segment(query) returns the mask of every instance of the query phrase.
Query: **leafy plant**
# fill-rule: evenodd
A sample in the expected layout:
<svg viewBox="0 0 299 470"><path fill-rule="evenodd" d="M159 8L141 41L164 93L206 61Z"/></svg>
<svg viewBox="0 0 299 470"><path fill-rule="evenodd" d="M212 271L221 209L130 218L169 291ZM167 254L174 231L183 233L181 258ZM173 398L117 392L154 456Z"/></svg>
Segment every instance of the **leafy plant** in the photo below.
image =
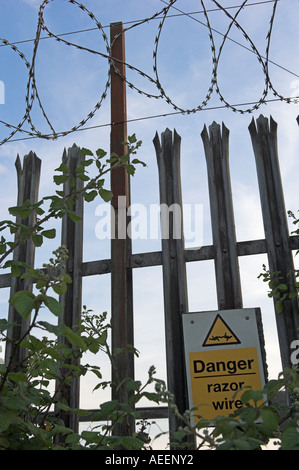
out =
<svg viewBox="0 0 299 470"><path fill-rule="evenodd" d="M12 267L12 275L18 274L20 266L16 267L14 261L7 261L6 264L2 264L12 253L16 248L30 238L37 247L41 246L45 238L53 239L57 235L54 228L46 229L45 224L51 219L61 218L66 215L76 222L81 221L73 209L75 200L81 195L87 203L99 196L106 202L110 201L113 196L112 192L104 187L105 177L108 173L123 166L130 175L134 175L138 163L145 167L145 163L134 157L130 162L130 158L136 154L142 143L135 135L128 137L128 142L122 143L128 151L121 157L114 153L105 159L107 153L102 149L97 149L94 154L90 149L82 148L80 152L81 156L90 158L83 159L73 175L67 165L63 162L56 170L57 174L53 176L54 183L59 186L68 181L71 189L68 195L61 189L56 190L54 195L48 196L33 204L27 199L22 205L9 208L10 215L19 219L18 221L6 220L0 222L0 232L7 232L15 236L15 240L7 240L3 234L0 239L0 268ZM31 227L21 222L32 215L36 216L36 221ZM76 178L84 182L81 190L76 189ZM97 175L92 177L88 174L93 168ZM49 205L48 210L44 209L45 203Z"/></svg>
<svg viewBox="0 0 299 470"><path fill-rule="evenodd" d="M299 450L299 369L294 365L293 369L283 371L277 380L271 380L264 386L263 390L241 389L234 395L240 394L239 398L244 405L229 416L218 416L211 420L204 419L199 413L200 409L188 410L182 415L176 406L173 395L159 385L160 398L171 407L172 411L183 424L173 435L172 447L184 448L189 445L187 437L191 437L197 444L197 449L206 448L220 450L260 450L269 443L283 450ZM276 300L275 305L278 313L282 313L285 299L298 298L299 284L298 279L299 273L296 269L289 274L290 278L294 275L296 280L295 285L291 285L288 279L283 279L280 272L272 272L263 265L263 272L258 277L268 283L269 291L268 295ZM287 391L291 398L291 405L282 404L277 395L283 390ZM293 220L294 225L299 226L299 219L289 210L289 215ZM192 424L195 415L199 420L196 424ZM291 233L299 235L299 227Z"/></svg>
<svg viewBox="0 0 299 470"><path fill-rule="evenodd" d="M6 333L17 324L9 324L5 318L0 319L0 339L11 343L11 354L5 364L0 364L0 449L26 450L57 449L112 449L116 447L139 449L145 445L138 432L132 436L113 436L112 431L116 424L131 416L138 418L134 405L144 397L158 402L158 394L147 392L147 386L156 381L154 367L150 368L147 381L144 385L127 377L126 386L131 392L129 404L113 400L101 404L98 412L90 416L90 420L94 425L93 429L77 434L65 425L63 416L70 414L89 415L90 411L70 408L61 392L70 386L73 380L90 372L99 380L95 389L104 388L112 385L110 381L103 381L101 367L83 363L84 355L88 352L92 354L106 353L113 365L115 358L111 353L109 345L109 325L106 314L96 315L85 307L80 322L72 327L57 322L57 318L62 314L62 308L55 296L65 294L72 277L64 271L68 253L66 247L60 247L53 252L53 257L39 269L22 262L8 258L16 248L30 238L37 247L41 246L46 238L56 238L55 228L46 229L44 224L51 219L68 216L75 222L80 221L73 209L74 202L80 195L88 202L99 196L105 201L111 200L112 192L104 188L104 175L123 165L131 176L135 173L135 164L145 164L135 158L130 163L129 158L135 154L141 143L134 134L125 144L129 151L122 157L113 154L105 160L106 154L101 148L94 153L87 149L81 149L81 155L91 157L82 161L74 176L63 162L58 168L53 182L58 186L68 181L72 191L66 195L63 190L57 190L54 195L46 197L37 203L24 202L22 206L9 208L10 215L17 217L17 221L7 220L0 222L0 230L3 234L0 241L0 268L10 268L12 277L32 280L35 284L37 293L27 290L18 290L9 301L23 320L28 320L28 327L19 338L13 339ZM40 311L46 308L54 318L54 323L40 318ZM36 215L36 222L33 227L21 222L32 214ZM91 178L87 172L94 165L96 170L96 176ZM84 182L82 189L76 190L77 177ZM16 363L16 357L19 350L27 351ZM15 240L10 240L4 235L7 231ZM48 212L44 208L45 203L49 204Z"/></svg>
<svg viewBox="0 0 299 470"><path fill-rule="evenodd" d="M99 381L94 389L105 388L112 385L110 381L104 381L100 366L81 363L86 351L96 355L100 351L106 353L113 365L114 358L110 350L108 337L110 325L107 321L107 314L96 315L84 307L81 322L72 329L63 324L59 325L43 320L38 320L38 313L43 306L47 306L55 317L60 314L57 301L48 294L48 289L54 289L64 281L58 276L48 277L46 286L43 281L38 295L31 295L28 302L26 290L10 300L22 317L26 317L31 311L35 312L25 339L21 338L14 346L26 349L28 353L23 362L18 364L17 370L13 370L9 365L0 365L0 449L26 450L31 449L37 450L57 448L78 450L83 448L94 449L112 449L120 444L123 448L138 449L144 445L144 440L140 440L138 432L132 436L115 436L111 434L115 425L130 416L138 419L138 414L135 410L135 404L145 397L158 402L158 394L146 392L147 386L156 381L154 367L150 368L146 384L128 378L126 382L129 391L134 391L128 403L121 403L116 400L109 401L101 404L98 411L92 415L86 410L71 408L60 395L61 389L70 386L74 377L80 377L89 372L93 373ZM63 413L90 416L90 420L94 425L93 429L77 434L65 426L62 417ZM57 249L51 266L59 267L65 256L65 248ZM1 320L1 335L5 339L5 332L9 326L5 320ZM56 338L62 336L68 340L69 346L58 342ZM77 363L70 363L70 358L75 358ZM55 384L52 394L49 387ZM55 339L49 339L53 334Z"/></svg>
<svg viewBox="0 0 299 470"><path fill-rule="evenodd" d="M257 277L263 279L263 281L268 283L269 291L268 296L275 299L275 306L277 313L282 313L283 309L284 301L288 299L297 298L299 290L299 281L297 280L299 276L299 270L295 269L287 274L287 279L284 279L279 271L273 272L266 268L266 265L263 265L263 272ZM299 225L299 220L292 211L288 211L288 215L292 220L293 225ZM297 229L292 231L292 234L299 234L299 228L295 228ZM295 284L293 284L292 278L295 278ZM296 253L298 254L299 249Z"/></svg>
<svg viewBox="0 0 299 470"><path fill-rule="evenodd" d="M182 415L175 404L173 395L167 391L165 386L158 385L157 391L160 395L160 400L168 404L171 408L173 413L178 417L182 424L172 436L171 447L182 449L190 446L186 438L191 436L196 445L197 450L203 449L222 450L261 450L270 444L282 450L299 450L299 383L298 370L294 369L281 373L278 379L269 381L262 390L244 389L236 392L244 405L229 416L219 416L209 420L204 418L198 413L199 409L188 410ZM286 388L291 392L292 405L288 406L276 400L279 392ZM195 416L200 419L196 424L192 424Z"/></svg>

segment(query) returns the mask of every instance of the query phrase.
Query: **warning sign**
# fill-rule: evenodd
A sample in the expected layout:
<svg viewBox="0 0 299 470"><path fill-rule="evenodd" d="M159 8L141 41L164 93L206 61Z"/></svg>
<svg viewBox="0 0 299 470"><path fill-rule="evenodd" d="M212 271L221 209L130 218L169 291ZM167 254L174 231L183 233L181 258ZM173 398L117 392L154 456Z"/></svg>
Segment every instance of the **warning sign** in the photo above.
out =
<svg viewBox="0 0 299 470"><path fill-rule="evenodd" d="M242 407L241 394L236 393L244 387L250 387L255 390L261 390L265 381L264 367L265 361L264 352L261 346L261 322L259 309L242 309L225 311L188 313L183 315L183 322L187 376L190 408L197 408L194 419L195 423L201 418L197 414L206 419L211 419L216 416L223 415L227 416Z"/></svg>
<svg viewBox="0 0 299 470"><path fill-rule="evenodd" d="M213 346L217 345L236 344L240 344L240 342L236 335L232 331L228 325L225 322L222 317L218 314L215 319L207 336L204 341L203 346Z"/></svg>
<svg viewBox="0 0 299 470"><path fill-rule="evenodd" d="M198 413L209 419L217 415L226 415L231 413L242 406L240 395L235 393L245 386L250 386L256 390L260 390L262 386L259 365L256 348L245 348L238 350L238 359L236 359L236 352L229 349L224 351L216 351L196 353L190 353L189 358L190 362L192 395L193 406L198 407Z"/></svg>

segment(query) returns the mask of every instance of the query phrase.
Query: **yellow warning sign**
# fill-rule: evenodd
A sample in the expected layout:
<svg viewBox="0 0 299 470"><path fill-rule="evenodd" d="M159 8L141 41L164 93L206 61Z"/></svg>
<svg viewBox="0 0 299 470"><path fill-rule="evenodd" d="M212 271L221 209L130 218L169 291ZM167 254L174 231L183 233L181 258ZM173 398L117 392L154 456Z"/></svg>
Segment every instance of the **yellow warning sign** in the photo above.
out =
<svg viewBox="0 0 299 470"><path fill-rule="evenodd" d="M242 392L236 393L243 388L248 386L255 390L262 390L262 385L261 376L258 358L257 347L215 350L210 350L189 353L189 358L191 377L192 398L193 406L197 408L194 415L198 414L207 419L212 419L217 416L227 416L243 406L241 399L240 399ZM195 416L195 423L200 419Z"/></svg>
<svg viewBox="0 0 299 470"><path fill-rule="evenodd" d="M219 346L235 344L240 344L240 341L227 324L223 319L219 313L215 318L215 319L202 345L203 347L210 346Z"/></svg>

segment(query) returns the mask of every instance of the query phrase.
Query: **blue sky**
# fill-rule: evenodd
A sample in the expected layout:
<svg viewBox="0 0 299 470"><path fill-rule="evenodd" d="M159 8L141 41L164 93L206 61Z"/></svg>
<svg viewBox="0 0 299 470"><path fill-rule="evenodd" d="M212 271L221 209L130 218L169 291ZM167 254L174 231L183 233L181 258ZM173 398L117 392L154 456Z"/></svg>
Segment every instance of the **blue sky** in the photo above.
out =
<svg viewBox="0 0 299 470"><path fill-rule="evenodd" d="M211 243L210 218L206 169L201 134L204 125L208 126L214 121L225 124L230 131L230 160L237 240L264 238L254 158L248 128L252 118L271 115L278 124L278 140L280 164L287 208L295 212L299 209L298 182L298 105L276 100L271 89L266 99L271 100L252 113L240 114L224 107L215 90L205 109L194 114L174 114L174 108L163 99L151 99L128 87L127 94L128 116L128 134L134 133L144 142L138 157L147 163L147 168L139 168L132 182L132 202L148 205L159 202L157 165L152 139L167 128L176 129L182 138L181 160L183 199L185 203L203 204L203 246ZM42 39L35 59L37 86L45 110L56 132L67 131L87 116L101 97L107 78L107 59L49 39ZM158 75L165 92L176 106L186 109L197 107L205 98L211 82L212 62L211 47L201 2L197 0L177 0L164 23L158 47ZM6 208L16 203L16 177L14 164L17 153L22 157L32 149L42 160L41 197L55 190L50 176L58 165L64 148L77 144L94 150L100 147L109 150L110 128L110 94L86 126L102 126L93 129L72 133L53 141L42 139L28 139L26 134L19 132L0 147L1 217L7 218ZM137 364L137 376L154 363L157 367L159 376L165 376L162 276L161 268L148 268L134 273L136 346L142 352ZM232 104L245 103L242 109L246 110L249 102L258 102L266 85L261 66L241 32L233 26L224 45L218 67L218 84L225 100ZM298 30L299 0L279 0L271 37L269 70L272 83L277 92L285 97L299 95ZM270 376L276 377L280 370L279 355L272 301L267 298L267 288L257 277L266 261L264 255L240 259L244 307L261 307L263 317ZM95 23L75 5L65 0L49 1L44 11L45 24L54 35L78 30L82 32L61 37L69 41L105 53L105 44L99 30L81 31L95 28ZM35 38L40 0L1 0L0 37L14 43L30 62L34 41L25 41ZM25 62L10 47L2 46L0 50L1 69L0 78L5 87L5 104L0 104L0 120L17 126L24 116L27 73ZM96 17L109 38L109 23L122 20L126 28L161 11L166 5L160 0L85 0L84 4ZM128 63L153 77L153 52L160 19L154 19L126 31L126 59ZM213 265L212 261L188 264L189 301L190 311L217 310ZM266 38L274 2L248 2L238 17L239 21L263 57L266 50ZM98 219L95 212L99 200L86 207L84 261L109 257L109 242L96 239L95 230ZM109 275L94 279L84 279L84 301L93 310L110 310ZM211 0L205 3L213 31L215 45L218 52L229 23L228 19ZM128 71L128 80L147 93L158 94L155 86L135 72ZM160 240L136 240L133 244L133 252L160 250ZM39 132L50 133L49 128L35 102L32 112L32 119ZM238 10L241 0L222 0L221 4L233 15ZM37 262L43 262L54 245L37 251ZM94 396L87 390L82 406L92 406ZM1 294L1 314L5 316L7 290ZM9 129L0 123L0 141L9 136ZM183 16L177 9L190 14ZM30 130L26 122L22 129Z"/></svg>

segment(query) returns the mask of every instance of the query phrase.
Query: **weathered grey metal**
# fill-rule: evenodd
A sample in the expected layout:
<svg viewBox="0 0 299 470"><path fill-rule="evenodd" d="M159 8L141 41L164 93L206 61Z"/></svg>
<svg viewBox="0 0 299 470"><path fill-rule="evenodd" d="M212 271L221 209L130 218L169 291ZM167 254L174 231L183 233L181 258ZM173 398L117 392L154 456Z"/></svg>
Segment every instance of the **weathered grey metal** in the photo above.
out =
<svg viewBox="0 0 299 470"><path fill-rule="evenodd" d="M139 415L138 420L159 419L167 419L168 417L168 407L166 406L159 406L155 407L136 407L136 411ZM81 423L82 422L89 422L92 420L92 416L97 413L98 413L98 409L90 409L88 410L90 414L86 415L81 415L79 418Z"/></svg>
<svg viewBox="0 0 299 470"><path fill-rule="evenodd" d="M18 154L15 165L17 173L17 185L18 189L17 200L17 205L20 206L28 199L32 205L38 201L38 197L40 178L41 160L37 157L35 153L31 152L23 158L23 168ZM15 323L18 325L8 330L8 337L12 340L6 342L5 361L7 365L13 357L13 362L15 366L26 357L26 349L20 348L13 352L13 342L19 341L25 334L30 323L30 316L26 320L20 316L13 306L9 306L8 319L8 323ZM31 266L34 266L35 256L35 247L30 237L26 242L16 246L13 255L13 260L24 262ZM10 277L10 298L16 292L23 290L31 291L33 284L32 279L28 278L22 279L19 277ZM18 215L15 222L24 224L28 227L32 227L36 222L36 215L33 211L30 216L26 219L21 220ZM17 241L19 230L15 238Z"/></svg>
<svg viewBox="0 0 299 470"><path fill-rule="evenodd" d="M232 197L229 164L229 131L222 123L222 135L220 125L214 122L209 128L209 135L205 125L201 135L204 146L207 165L212 228L214 251L216 283L218 302L218 308L221 310L242 308L242 296L237 251L237 247Z"/></svg>
<svg viewBox="0 0 299 470"><path fill-rule="evenodd" d="M66 293L60 297L60 302L62 306L62 314L58 319L59 324L64 324L73 329L81 321L82 301L82 272L83 250L83 222L84 208L83 197L79 194L75 200L72 209L81 220L77 222L72 221L70 217L66 215L62 218L61 237L61 245L66 247L68 251L68 258L66 262L65 272L71 276L72 283L68 285ZM76 177L76 170L84 159L80 152L79 146L73 145L68 151L64 150L62 161L69 168L71 177ZM75 408L79 408L80 398L80 380L74 376L70 387L67 387L63 390L59 389L61 397L65 399L70 407ZM78 432L79 420L77 414L65 414L63 417L65 425L76 432ZM84 183L80 178L76 178L75 188L70 186L70 181L65 182L63 189L65 195L69 195L74 191L81 191ZM67 340L63 337L59 337L58 341L63 344ZM56 386L60 387L59 382ZM74 361L77 365L79 363Z"/></svg>
<svg viewBox="0 0 299 470"><path fill-rule="evenodd" d="M112 389L112 396L121 402L128 403L129 396L125 380L127 377L134 378L134 356L128 345L134 346L132 269L128 266L132 250L131 240L127 233L128 221L128 210L130 203L130 182L127 170L123 167L112 171L111 176L111 189L113 193L112 205L115 218L115 238L111 238L111 316L112 352L117 350L121 352L114 356L114 363L112 367L112 380L114 385ZM111 55L113 62L111 66L111 132L110 136L111 142L111 152L121 156L125 155L127 148L123 144L127 139L126 83L124 79L126 73L125 66L125 40L123 23L114 23L110 25ZM131 435L134 429L134 420L129 420L123 423L117 423L114 429L114 434Z"/></svg>
<svg viewBox="0 0 299 470"><path fill-rule="evenodd" d="M249 127L256 163L264 227L269 265L270 272L280 272L281 282L295 287L295 279L293 273L294 268L292 252L292 247L290 240L283 192L280 173L277 146L277 123L270 117L270 124L267 118L260 116L255 123L254 118ZM297 297L284 301L283 313L276 314L277 327L283 368L292 366L290 359L291 353L291 345L292 341L299 338L298 334L299 320L298 304ZM289 290L294 290L291 286Z"/></svg>
<svg viewBox="0 0 299 470"><path fill-rule="evenodd" d="M9 273L5 273L7 274L1 274L0 277L0 288L12 287L11 286L12 281L11 277L11 274Z"/></svg>
<svg viewBox="0 0 299 470"><path fill-rule="evenodd" d="M157 251L155 252L149 252L132 254L129 258L128 262L128 266L135 269L162 265L162 251ZM267 253L266 240L261 238L260 240L254 240L237 242L237 251L238 257L258 254ZM111 259L102 259L93 261L83 262L82 267L82 277L89 276L106 274L111 272ZM214 249L213 245L207 245L200 248L188 248L184 250L185 263L214 259ZM7 273L0 275L0 288L10 287L11 283L11 275ZM299 236L291 235L289 238L291 250L299 250Z"/></svg>
<svg viewBox="0 0 299 470"><path fill-rule="evenodd" d="M169 391L174 394L175 402L180 412L184 413L188 408L186 377L185 371L182 323L182 314L188 311L188 299L186 275L186 268L184 256L184 243L181 184L180 171L180 149L181 139L175 130L173 134L167 129L161 136L161 143L157 133L154 139L154 144L159 172L160 205L166 208L165 214L161 211L162 256L165 329L167 368L167 383ZM180 424L176 416L169 409L169 427L170 433L174 432Z"/></svg>

